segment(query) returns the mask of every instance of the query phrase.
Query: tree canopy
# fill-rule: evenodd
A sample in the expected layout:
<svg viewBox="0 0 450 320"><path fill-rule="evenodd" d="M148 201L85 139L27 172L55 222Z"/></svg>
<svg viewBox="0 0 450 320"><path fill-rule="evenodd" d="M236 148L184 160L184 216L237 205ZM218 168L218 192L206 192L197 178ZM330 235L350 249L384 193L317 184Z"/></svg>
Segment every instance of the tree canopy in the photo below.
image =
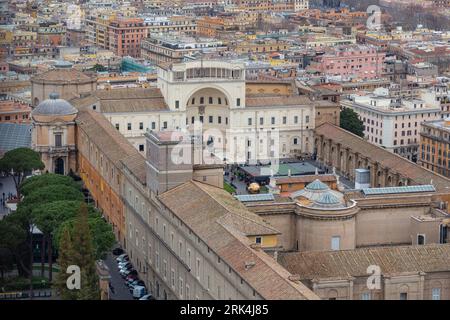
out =
<svg viewBox="0 0 450 320"><path fill-rule="evenodd" d="M95 259L104 259L108 251L111 249L115 242L114 234L111 226L104 221L98 212L89 210L88 222L91 235L93 242L94 253ZM72 218L67 220L59 226L55 233L55 244L59 247L61 244L61 238L63 234L65 229L73 231L76 219Z"/></svg>
<svg viewBox="0 0 450 320"><path fill-rule="evenodd" d="M358 114L353 110L349 108L345 108L341 111L340 116L340 127L357 135L361 137L364 137L364 124L359 118Z"/></svg>
<svg viewBox="0 0 450 320"><path fill-rule="evenodd" d="M41 161L40 154L28 148L16 148L18 149L11 150L5 153L2 159L0 159L0 171L7 175L12 176L16 187L17 195L20 199L20 186L24 178L25 178L25 174L34 170L43 170L45 167L44 163Z"/></svg>
<svg viewBox="0 0 450 320"><path fill-rule="evenodd" d="M71 186L63 185L49 185L35 190L27 195L21 203L19 203L18 210L22 208L26 208L30 210L40 204L45 203L49 203L54 201L67 200L83 201L84 197L83 193L79 190Z"/></svg>
<svg viewBox="0 0 450 320"><path fill-rule="evenodd" d="M77 187L74 181L71 177L52 173L45 173L47 174L38 175L30 177L24 180L21 185L21 193L26 196L32 192L44 187L52 185L63 185L70 186L75 188Z"/></svg>

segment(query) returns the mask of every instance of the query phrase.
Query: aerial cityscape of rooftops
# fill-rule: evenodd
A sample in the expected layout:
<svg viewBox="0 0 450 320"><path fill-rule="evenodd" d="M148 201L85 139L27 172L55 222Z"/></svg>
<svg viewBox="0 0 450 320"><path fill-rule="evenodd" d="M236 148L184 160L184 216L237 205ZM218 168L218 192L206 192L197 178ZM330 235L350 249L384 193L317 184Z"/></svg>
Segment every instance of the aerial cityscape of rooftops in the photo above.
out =
<svg viewBox="0 0 450 320"><path fill-rule="evenodd" d="M154 306L161 300L450 300L450 0L0 0L0 300L151 300Z"/></svg>

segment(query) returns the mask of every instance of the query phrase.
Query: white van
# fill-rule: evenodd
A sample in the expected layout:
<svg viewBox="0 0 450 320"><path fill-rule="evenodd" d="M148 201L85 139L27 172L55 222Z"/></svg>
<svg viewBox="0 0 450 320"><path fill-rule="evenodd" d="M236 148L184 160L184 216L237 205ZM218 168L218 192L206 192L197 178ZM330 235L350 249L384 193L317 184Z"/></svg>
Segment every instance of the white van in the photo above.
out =
<svg viewBox="0 0 450 320"><path fill-rule="evenodd" d="M148 293L145 287L143 286L135 286L133 290L133 298L135 299L139 299Z"/></svg>

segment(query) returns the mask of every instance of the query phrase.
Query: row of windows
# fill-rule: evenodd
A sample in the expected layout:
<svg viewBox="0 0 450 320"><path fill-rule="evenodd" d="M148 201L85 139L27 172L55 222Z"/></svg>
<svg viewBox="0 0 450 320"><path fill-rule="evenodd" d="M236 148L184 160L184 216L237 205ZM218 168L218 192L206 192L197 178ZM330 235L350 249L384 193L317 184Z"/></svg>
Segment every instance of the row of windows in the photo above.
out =
<svg viewBox="0 0 450 320"><path fill-rule="evenodd" d="M432 300L441 300L441 288L432 288L431 297ZM361 300L371 300L372 298L372 296L370 292L366 292L361 294ZM408 300L408 293L406 292L400 292L399 296L399 300ZM328 298L332 300L337 299L334 297Z"/></svg>
<svg viewBox="0 0 450 320"><path fill-rule="evenodd" d="M204 104L205 102L205 97L200 97L199 100L199 104ZM208 103L211 104L215 103L214 102L214 98L213 97L209 97L208 99ZM222 99L221 97L217 97L217 104L221 105L222 103ZM196 99L195 97L191 99L191 105L195 105ZM224 98L225 102L225 105L228 105L228 101L227 98ZM240 100L239 98L238 100Z"/></svg>
<svg viewBox="0 0 450 320"><path fill-rule="evenodd" d="M154 221L154 227L156 232L170 247L173 251L177 253L178 257L184 261L192 271L195 277L202 282L202 270L204 267L200 258L196 258L191 248L186 244L184 239L180 239L177 245L174 232L170 232L170 239L169 236L169 229L166 223L162 223L162 234L160 233L161 222L158 216L156 216L152 219L149 211L148 221ZM145 237L142 237L141 247L139 241L139 232L136 228L134 234L136 247L140 248L144 251L144 255L147 256L146 250L148 250L148 259L150 266L154 262L154 267L172 287L175 291L175 284L176 274L174 269L170 268L170 279L168 273L168 267L167 260L160 258L160 253L156 248L152 248L152 243L149 239L148 246L145 242ZM184 282L183 277L179 277L178 282L178 293L180 297L190 298L190 288L186 284L183 289ZM209 274L207 274L204 280L206 280L206 286L208 290L211 290L211 279ZM219 299L222 299L222 287L217 284L217 295ZM129 225L129 238L132 239L133 235L133 227L131 223ZM139 198L135 197L135 207L138 211ZM217 263L221 264L221 259L217 256ZM228 266L228 271L230 274L234 271ZM259 236L255 241L261 243L261 239ZM130 200L132 196L132 192L130 188L129 193ZM142 212L145 211L144 203L142 203ZM244 279L240 279L242 286L244 283ZM201 239L197 237L197 241L200 243ZM183 225L182 221L179 221L181 227ZM151 261L154 253L154 257L155 261ZM193 260L195 257L195 265L193 265ZM212 252L208 247L208 253ZM252 295L256 296L255 290ZM174 215L171 216L175 219ZM188 232L192 235L191 231Z"/></svg>
<svg viewBox="0 0 450 320"><path fill-rule="evenodd" d="M282 124L287 124L287 116L283 116L282 119ZM276 117L271 117L271 124L274 125L276 124ZM262 117L259 118L259 123L260 125L264 125L264 118ZM248 122L247 120L248 125L252 125L253 119L254 118L248 118ZM305 118L305 123L309 123L310 119L309 115L308 114ZM294 124L298 124L298 116L294 116Z"/></svg>
<svg viewBox="0 0 450 320"><path fill-rule="evenodd" d="M9 121L11 120L11 116L4 116L4 119L1 115L0 117L0 121ZM29 118L28 114L23 114L21 118L24 120ZM16 115L14 117L15 120L18 120L20 116Z"/></svg>
<svg viewBox="0 0 450 320"><path fill-rule="evenodd" d="M164 120L162 128L165 129L169 128L168 127L168 122ZM144 130L144 124L143 122L139 122L139 130ZM151 122L151 129L154 130L156 129L156 122ZM132 130L132 123L127 123L127 130L130 131ZM120 130L120 124L116 122L115 127L118 130Z"/></svg>

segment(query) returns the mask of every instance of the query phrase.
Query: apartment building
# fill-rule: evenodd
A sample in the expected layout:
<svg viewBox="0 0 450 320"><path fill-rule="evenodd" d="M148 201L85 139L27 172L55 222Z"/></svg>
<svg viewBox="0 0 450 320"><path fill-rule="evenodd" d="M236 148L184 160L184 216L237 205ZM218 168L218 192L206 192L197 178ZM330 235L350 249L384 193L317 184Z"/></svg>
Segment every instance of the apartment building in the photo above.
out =
<svg viewBox="0 0 450 320"><path fill-rule="evenodd" d="M356 112L364 124L364 134L367 141L383 147L392 152L400 155L414 162L417 161L419 143L420 139L421 124L427 121L431 121L440 119L441 108L433 104L429 104L425 101L419 98L394 98L389 95L389 89L380 88L375 90L373 94L360 96L354 95L349 99L344 99L340 101L343 108L350 108Z"/></svg>
<svg viewBox="0 0 450 320"><path fill-rule="evenodd" d="M23 123L31 123L30 113L31 115L31 106L19 100L5 94L0 94L0 123L14 123L18 124Z"/></svg>
<svg viewBox="0 0 450 320"><path fill-rule="evenodd" d="M87 40L93 45L99 46L101 48L110 50L119 56L123 56L140 57L141 49L140 51L141 40L147 36L147 29L144 25L144 20L140 18L128 18L122 17L111 16L107 17L91 17L86 19L86 28Z"/></svg>
<svg viewBox="0 0 450 320"><path fill-rule="evenodd" d="M183 35L167 34L150 34L148 37L142 40L141 49L141 57L146 59L156 64L165 63L181 63L184 57L197 52L213 52L227 49L222 42L213 38L195 38Z"/></svg>
<svg viewBox="0 0 450 320"><path fill-rule="evenodd" d="M382 73L385 57L385 53L379 51L374 47L355 45L348 46L340 46L335 49L334 52L330 52L316 58L314 63L311 64L309 68L329 76L336 76L341 77L344 79L361 79L365 80L370 79L375 79L380 77Z"/></svg>
<svg viewBox="0 0 450 320"><path fill-rule="evenodd" d="M417 162L424 167L445 176L450 177L450 116L448 118L441 120L427 122L422 124L422 129L420 133L420 149L419 147L420 154Z"/></svg>

